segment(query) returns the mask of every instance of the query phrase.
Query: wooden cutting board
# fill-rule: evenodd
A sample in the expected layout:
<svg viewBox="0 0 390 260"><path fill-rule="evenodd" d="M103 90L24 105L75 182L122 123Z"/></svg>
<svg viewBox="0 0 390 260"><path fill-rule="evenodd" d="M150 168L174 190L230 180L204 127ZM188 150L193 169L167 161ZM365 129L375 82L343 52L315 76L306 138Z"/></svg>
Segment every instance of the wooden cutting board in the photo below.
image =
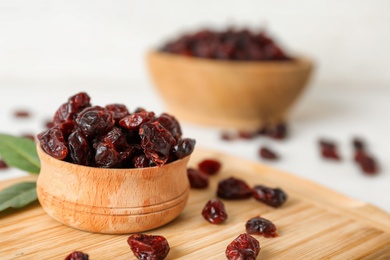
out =
<svg viewBox="0 0 390 260"><path fill-rule="evenodd" d="M165 236L169 242L171 249L167 259L225 259L225 250L227 245L240 234L245 232L245 223L249 218L260 215L272 221L277 226L279 237L273 238L255 237L260 241L261 249L258 259L390 259L390 215L374 206L357 201L313 183L260 164L212 151L197 149L192 156L190 165L194 166L204 158L214 158L222 161L223 167L219 174L212 177L209 188L205 190L192 190L188 204L180 216L172 222L163 227L145 233ZM106 259L135 259L127 243L128 235L106 235L89 233L64 226L52 219L36 203L22 210L11 210L0 215L0 259L63 259L71 252L79 250L89 254L91 260ZM280 208L272 208L253 199L238 201L224 201L229 216L226 223L219 225L211 225L202 218L201 212L206 202L215 196L218 181L229 176L233 176L246 180L250 185L263 184L274 187L279 186L289 194L289 200ZM0 189L18 181L35 179L34 175L0 183Z"/></svg>

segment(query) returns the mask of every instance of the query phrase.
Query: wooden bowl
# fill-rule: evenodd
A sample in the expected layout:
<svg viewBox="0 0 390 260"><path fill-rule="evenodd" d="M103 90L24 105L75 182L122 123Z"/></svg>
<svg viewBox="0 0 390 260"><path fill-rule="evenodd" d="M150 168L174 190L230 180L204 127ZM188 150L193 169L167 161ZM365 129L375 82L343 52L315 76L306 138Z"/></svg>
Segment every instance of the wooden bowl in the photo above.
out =
<svg viewBox="0 0 390 260"><path fill-rule="evenodd" d="M190 156L163 166L135 169L111 169L82 166L55 159L44 152L38 143L37 149L41 164L41 170L37 182L37 192L39 201L44 210L54 219L64 224L74 228L97 233L121 234L145 231L159 227L175 219L183 210L188 199L190 187L187 175L187 166Z"/></svg>
<svg viewBox="0 0 390 260"><path fill-rule="evenodd" d="M147 56L148 69L155 87L165 102L166 110L175 115L180 121L184 121L226 128L257 129L265 124L272 124L286 119L289 110L306 86L314 65L311 60L303 57L298 57L291 61L271 61L261 62L224 61L184 56L154 51L150 51Z"/></svg>

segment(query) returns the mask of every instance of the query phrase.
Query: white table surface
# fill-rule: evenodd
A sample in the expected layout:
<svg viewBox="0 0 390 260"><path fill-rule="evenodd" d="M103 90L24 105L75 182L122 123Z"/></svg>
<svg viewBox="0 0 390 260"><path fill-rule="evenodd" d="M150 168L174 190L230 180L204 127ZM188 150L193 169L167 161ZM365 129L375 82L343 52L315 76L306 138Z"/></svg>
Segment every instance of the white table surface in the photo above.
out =
<svg viewBox="0 0 390 260"><path fill-rule="evenodd" d="M220 140L220 132L217 128L195 125L182 122L184 136L196 138L197 146L216 150L238 156L276 168L316 182L351 197L377 206L390 213L390 119L390 86L371 83L347 84L318 84L312 83L291 112L289 123L290 134L286 140L277 141L262 137L252 140L241 140L229 142ZM66 101L69 96L81 91L88 91L93 105L105 105L109 103L124 103L131 109L141 106L158 113L164 111L164 104L149 82L138 83L109 81L103 82L76 81L68 82L0 82L0 132L17 135L28 133L36 134L44 129L44 122L52 116L59 105ZM380 174L373 176L364 175L353 162L351 140L356 136L365 139L371 152L380 163ZM319 138L328 138L338 143L342 161L338 162L326 161L319 156L318 142ZM274 162L264 161L258 157L258 148L265 143L280 154L281 159ZM16 169L0 170L0 181L25 175L27 174ZM15 118L12 113L18 109L26 109L32 112L32 117L25 119Z"/></svg>

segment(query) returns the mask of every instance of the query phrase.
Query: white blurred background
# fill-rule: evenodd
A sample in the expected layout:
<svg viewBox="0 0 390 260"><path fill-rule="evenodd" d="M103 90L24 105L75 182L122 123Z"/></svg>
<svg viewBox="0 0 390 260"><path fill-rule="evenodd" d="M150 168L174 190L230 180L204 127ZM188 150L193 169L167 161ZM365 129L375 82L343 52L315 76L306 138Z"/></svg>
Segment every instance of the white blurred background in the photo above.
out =
<svg viewBox="0 0 390 260"><path fill-rule="evenodd" d="M264 28L290 51L309 55L317 61L317 68L314 80L321 83L345 82L378 84L390 82L389 64L390 56L390 2L386 0L326 0L319 1L301 0L293 1L283 0L211 1L201 0L197 1L179 0L153 1L130 0L102 1L83 0L79 1L19 0L0 0L0 83L43 81L52 83L61 82L82 82L87 85L106 82L111 86L124 84L130 87L140 82L148 81L144 60L146 50L162 44L165 40L188 30L195 30L204 26L223 27L230 25Z"/></svg>

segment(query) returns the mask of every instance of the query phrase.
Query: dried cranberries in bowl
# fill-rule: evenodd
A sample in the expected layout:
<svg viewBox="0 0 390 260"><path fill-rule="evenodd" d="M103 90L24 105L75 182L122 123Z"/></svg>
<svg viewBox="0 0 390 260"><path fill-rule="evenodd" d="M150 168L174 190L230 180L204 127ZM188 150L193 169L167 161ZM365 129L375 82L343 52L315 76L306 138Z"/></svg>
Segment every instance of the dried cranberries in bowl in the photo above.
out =
<svg viewBox="0 0 390 260"><path fill-rule="evenodd" d="M81 165L106 168L140 168L154 166L162 166L167 163L186 157L192 153L196 143L194 139L183 138L180 124L175 117L166 113L157 116L154 112L141 109L130 112L124 104L109 104L104 107L91 105L88 93L81 92L72 96L58 108L53 117L52 127L39 134L38 139L43 150L51 156L57 159Z"/></svg>

